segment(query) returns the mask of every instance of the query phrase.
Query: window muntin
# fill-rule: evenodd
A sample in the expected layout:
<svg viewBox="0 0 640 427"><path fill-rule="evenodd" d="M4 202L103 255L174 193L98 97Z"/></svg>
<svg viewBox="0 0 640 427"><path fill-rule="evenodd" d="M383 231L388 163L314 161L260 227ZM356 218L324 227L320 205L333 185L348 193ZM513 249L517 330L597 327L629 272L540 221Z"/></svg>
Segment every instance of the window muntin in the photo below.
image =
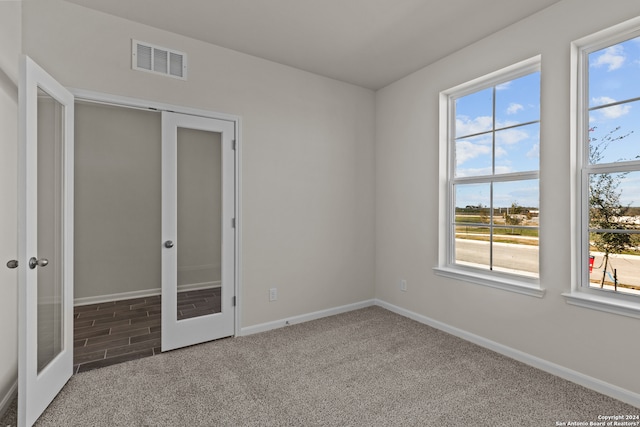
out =
<svg viewBox="0 0 640 427"><path fill-rule="evenodd" d="M511 75L489 87L478 87L476 91L468 90L462 95L449 97L452 108L450 117L455 117L449 148L451 157L450 195L452 203L451 224L451 259L449 264L490 272L513 274L531 279L538 277L539 155L540 125L540 71L528 69Z"/></svg>
<svg viewBox="0 0 640 427"><path fill-rule="evenodd" d="M585 92L582 96L585 114L582 124L583 163L582 174L582 208L584 221L581 244L588 255L582 258L582 288L609 291L619 295L631 295L640 296L640 36L631 37L627 36L614 42L583 49L582 54Z"/></svg>

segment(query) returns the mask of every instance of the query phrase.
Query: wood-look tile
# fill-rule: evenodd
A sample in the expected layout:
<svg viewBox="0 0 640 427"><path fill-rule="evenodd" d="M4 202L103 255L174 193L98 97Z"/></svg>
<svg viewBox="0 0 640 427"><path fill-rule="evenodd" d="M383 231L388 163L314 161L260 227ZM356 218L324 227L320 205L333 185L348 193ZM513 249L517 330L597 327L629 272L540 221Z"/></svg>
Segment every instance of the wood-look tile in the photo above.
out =
<svg viewBox="0 0 640 427"><path fill-rule="evenodd" d="M83 328L90 327L94 325L94 320L86 320L84 321L80 320L76 320L74 323L74 330L80 329Z"/></svg>
<svg viewBox="0 0 640 427"><path fill-rule="evenodd" d="M85 372L90 370L108 366L119 363L151 356L153 355L153 349L147 349L136 352L126 354L119 356L100 360L81 364L78 367L78 373Z"/></svg>
<svg viewBox="0 0 640 427"><path fill-rule="evenodd" d="M108 302L107 302L95 304L98 310L104 309L108 309L109 307L113 307L117 304L116 303L115 301L110 301Z"/></svg>
<svg viewBox="0 0 640 427"><path fill-rule="evenodd" d="M214 302L215 301L211 301L204 300L196 302L193 304L195 308L208 307L209 307L213 306Z"/></svg>
<svg viewBox="0 0 640 427"><path fill-rule="evenodd" d="M150 328L147 326L142 326L139 324L134 324L132 325L125 325L113 327L111 329L111 334L116 334L130 331L134 331L143 328Z"/></svg>
<svg viewBox="0 0 640 427"><path fill-rule="evenodd" d="M148 324L146 323L151 322L157 320L159 325L159 323L161 319L161 314L156 314L158 315L154 315L146 317L142 317L134 319L131 319L131 323L132 325L138 323L143 323Z"/></svg>
<svg viewBox="0 0 640 427"><path fill-rule="evenodd" d="M89 311L91 312L82 312L78 313L76 318L78 319L85 320L95 320L107 318L113 318L114 314L113 312Z"/></svg>
<svg viewBox="0 0 640 427"><path fill-rule="evenodd" d="M74 306L74 313L78 313L88 311L97 311L98 307L94 304L92 305Z"/></svg>
<svg viewBox="0 0 640 427"><path fill-rule="evenodd" d="M133 321L134 319L148 317L150 316L146 310L134 310L136 311L121 312L117 312L115 316L114 315L114 320L122 320L129 319Z"/></svg>
<svg viewBox="0 0 640 427"><path fill-rule="evenodd" d="M143 350L153 350L154 347L160 346L160 337L155 339L141 342L124 346L107 349L105 358L109 358L123 355L125 354L137 352Z"/></svg>
<svg viewBox="0 0 640 427"><path fill-rule="evenodd" d="M74 340L86 338L90 338L99 336L108 335L110 332L110 328L90 328L90 329L74 332Z"/></svg>
<svg viewBox="0 0 640 427"><path fill-rule="evenodd" d="M106 358L107 349L104 350L97 350L97 351L74 355L74 364L78 365L79 364L99 360Z"/></svg>
<svg viewBox="0 0 640 427"><path fill-rule="evenodd" d="M130 337L126 337L115 340L100 342L92 345L88 345L83 347L79 347L74 350L74 355L86 354L92 352L101 350L105 350L111 347L127 345L129 342Z"/></svg>
<svg viewBox="0 0 640 427"><path fill-rule="evenodd" d="M150 341L156 339L160 339L161 337L161 332L153 332L155 333L145 334L146 335L133 336L129 339L131 344L139 343L145 341Z"/></svg>
<svg viewBox="0 0 640 427"><path fill-rule="evenodd" d="M178 317L178 320L182 320L197 317L213 314L215 314L214 310L211 308L203 308L205 309L201 309L185 310L181 311Z"/></svg>
<svg viewBox="0 0 640 427"><path fill-rule="evenodd" d="M119 340L123 338L129 338L136 337L142 335L149 335L149 328L148 327L144 328L140 328L135 330L131 330L120 332L119 333L106 335L94 338L89 338L87 342L86 346L91 346L95 344Z"/></svg>
<svg viewBox="0 0 640 427"><path fill-rule="evenodd" d="M81 372L122 362L161 353L161 295L74 307L74 372ZM221 288L208 289L177 293L178 304L184 311L181 318L185 318L220 312L221 302Z"/></svg>
<svg viewBox="0 0 640 427"><path fill-rule="evenodd" d="M112 318L109 318L105 319L98 319L94 321L94 326L97 327L107 327L111 328L112 327L126 325L130 324L130 319L123 319L115 320Z"/></svg>

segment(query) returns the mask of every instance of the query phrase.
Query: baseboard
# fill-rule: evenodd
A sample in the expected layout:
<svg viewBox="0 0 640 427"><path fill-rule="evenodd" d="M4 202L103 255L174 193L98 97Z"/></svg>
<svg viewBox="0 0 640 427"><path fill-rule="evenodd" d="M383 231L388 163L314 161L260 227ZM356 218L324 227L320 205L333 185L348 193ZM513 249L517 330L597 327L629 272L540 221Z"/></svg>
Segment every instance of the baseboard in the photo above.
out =
<svg viewBox="0 0 640 427"><path fill-rule="evenodd" d="M103 295L90 297L76 298L74 300L74 306L79 306L102 303L121 300L139 298L143 298L152 296L161 295L161 288L154 288L152 289L142 290ZM190 284L180 285L178 288L179 291L188 291L220 287L222 282L218 281L216 282L209 282Z"/></svg>
<svg viewBox="0 0 640 427"><path fill-rule="evenodd" d="M554 375L631 405L640 408L640 394L622 388L534 356L498 343L419 314L380 300L376 298L374 304L398 314L443 331L506 356Z"/></svg>
<svg viewBox="0 0 640 427"><path fill-rule="evenodd" d="M240 328L240 336L244 336L267 331L295 324L301 323L347 312L373 306L376 300L366 300L360 302L341 306L328 309L291 317L247 327Z"/></svg>
<svg viewBox="0 0 640 427"><path fill-rule="evenodd" d="M0 420L4 416L9 407L17 395L17 391L18 383L17 378L13 385L9 389L6 395L1 398L0 403Z"/></svg>

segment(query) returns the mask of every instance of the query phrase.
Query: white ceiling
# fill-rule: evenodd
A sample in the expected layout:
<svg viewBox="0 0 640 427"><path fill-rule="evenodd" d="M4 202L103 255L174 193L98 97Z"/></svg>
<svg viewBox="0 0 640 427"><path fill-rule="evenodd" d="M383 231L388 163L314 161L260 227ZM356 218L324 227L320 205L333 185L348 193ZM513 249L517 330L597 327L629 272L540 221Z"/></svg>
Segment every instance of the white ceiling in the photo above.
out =
<svg viewBox="0 0 640 427"><path fill-rule="evenodd" d="M381 88L447 55L559 1L555 0L66 0L73 3L224 47L350 83L373 89Z"/></svg>

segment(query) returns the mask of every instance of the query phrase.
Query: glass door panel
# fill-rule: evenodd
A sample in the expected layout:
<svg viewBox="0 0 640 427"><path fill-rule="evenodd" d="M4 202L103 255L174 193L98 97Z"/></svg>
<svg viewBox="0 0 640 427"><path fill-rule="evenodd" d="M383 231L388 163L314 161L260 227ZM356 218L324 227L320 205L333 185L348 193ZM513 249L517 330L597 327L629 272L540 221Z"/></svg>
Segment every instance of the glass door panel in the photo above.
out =
<svg viewBox="0 0 640 427"><path fill-rule="evenodd" d="M38 180L37 200L38 246L37 252L42 264L38 269L37 280L37 370L38 374L63 350L63 324L62 320L63 306L62 247L63 214L61 201L63 192L63 175L64 107L55 99L43 90L39 88L37 109L38 131L38 154L37 158Z"/></svg>
<svg viewBox="0 0 640 427"><path fill-rule="evenodd" d="M220 133L179 127L177 131L177 240L177 308L176 313L177 321L217 313L221 310L222 217L222 178L221 137Z"/></svg>

